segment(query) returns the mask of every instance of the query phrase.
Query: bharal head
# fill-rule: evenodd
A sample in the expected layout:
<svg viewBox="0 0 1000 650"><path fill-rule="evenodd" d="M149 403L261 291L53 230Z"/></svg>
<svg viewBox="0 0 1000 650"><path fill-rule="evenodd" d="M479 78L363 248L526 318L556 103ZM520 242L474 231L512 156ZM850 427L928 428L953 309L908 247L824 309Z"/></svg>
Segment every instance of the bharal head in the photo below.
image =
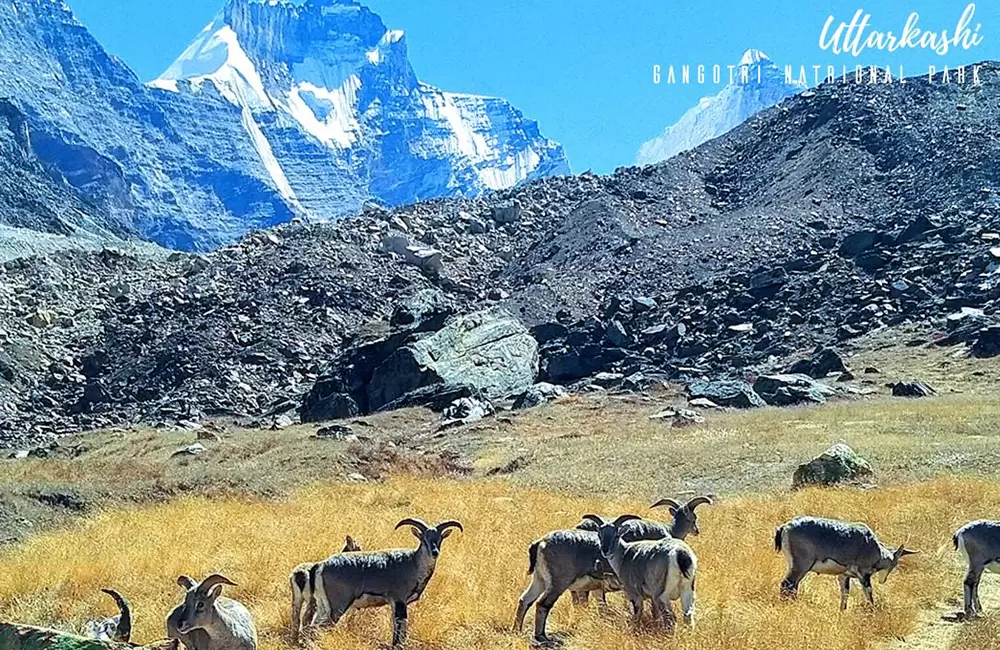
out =
<svg viewBox="0 0 1000 650"><path fill-rule="evenodd" d="M177 625L178 631L184 634L196 629L204 628L212 622L214 615L214 607L216 600L220 597L223 585L235 586L237 584L220 574L214 574L207 577L199 584L187 575L180 576L177 581L180 586L187 590L180 619Z"/></svg>
<svg viewBox="0 0 1000 650"><path fill-rule="evenodd" d="M677 539L683 540L689 535L699 536L700 532L697 522L696 508L701 505L711 505L713 502L711 498L706 496L699 496L691 499L684 505L673 499L669 498L660 499L649 507L654 508L667 505L673 518L673 523L671 527L671 535Z"/></svg>
<svg viewBox="0 0 1000 650"><path fill-rule="evenodd" d="M898 565L900 559L905 556L919 553L919 551L907 549L901 544L895 551L883 546L881 548L881 558L876 564L876 573L881 573L880 583L885 584L889 575Z"/></svg>
<svg viewBox="0 0 1000 650"><path fill-rule="evenodd" d="M588 520L594 522L598 527L598 533L601 552L604 557L609 557L620 537L619 527L624 523L631 520L637 520L642 519L638 515L626 514L621 515L614 520L610 522L597 515L591 514L583 515L583 520Z"/></svg>
<svg viewBox="0 0 1000 650"><path fill-rule="evenodd" d="M409 526L413 535L419 539L422 547L426 548L432 558L438 557L442 541L452 533L452 529L457 529L464 532L463 526L457 520L448 520L431 527L420 519L412 518L405 518L398 523L395 528L398 529L404 526Z"/></svg>

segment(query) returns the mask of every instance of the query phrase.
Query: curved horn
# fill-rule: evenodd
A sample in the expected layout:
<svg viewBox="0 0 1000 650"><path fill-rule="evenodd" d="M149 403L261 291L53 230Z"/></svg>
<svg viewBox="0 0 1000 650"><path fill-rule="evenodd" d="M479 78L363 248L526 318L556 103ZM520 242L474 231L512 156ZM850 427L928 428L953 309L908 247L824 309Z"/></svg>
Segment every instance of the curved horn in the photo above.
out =
<svg viewBox="0 0 1000 650"><path fill-rule="evenodd" d="M218 584L223 584L232 586L236 586L236 584L221 574L212 574L204 579L198 586L199 593L208 593L210 589Z"/></svg>
<svg viewBox="0 0 1000 650"><path fill-rule="evenodd" d="M612 523L616 528L622 524L628 521L633 520L639 520L642 518L633 514L624 514L617 517Z"/></svg>
<svg viewBox="0 0 1000 650"><path fill-rule="evenodd" d="M419 519L415 518L405 518L395 525L395 529L398 529L404 526L412 526L424 533L430 528L426 523Z"/></svg>
<svg viewBox="0 0 1000 650"><path fill-rule="evenodd" d="M679 510L682 506L679 502L674 499L670 498L664 498L657 501L650 506L650 508L654 508L664 506L668 506Z"/></svg>
<svg viewBox="0 0 1000 650"><path fill-rule="evenodd" d="M464 532L464 528L460 522L456 520L448 520L437 524L436 529L442 533L447 530L451 528L456 528L462 532Z"/></svg>
<svg viewBox="0 0 1000 650"><path fill-rule="evenodd" d="M692 511L696 509L700 505L712 505L713 501L710 497L706 496L698 496L689 500L685 506L688 509Z"/></svg>
<svg viewBox="0 0 1000 650"><path fill-rule="evenodd" d="M185 575L180 575L176 581L179 586L189 591L197 586L197 582L189 576Z"/></svg>
<svg viewBox="0 0 1000 650"><path fill-rule="evenodd" d="M116 591L111 589L102 589L101 591L113 598L119 609L120 614L114 635L116 641L127 643L130 639L132 630L132 623L130 607L125 598Z"/></svg>
<svg viewBox="0 0 1000 650"><path fill-rule="evenodd" d="M605 520L601 517L597 515L593 514L586 514L581 518L584 520L588 520L593 522L599 526L603 526L606 524Z"/></svg>

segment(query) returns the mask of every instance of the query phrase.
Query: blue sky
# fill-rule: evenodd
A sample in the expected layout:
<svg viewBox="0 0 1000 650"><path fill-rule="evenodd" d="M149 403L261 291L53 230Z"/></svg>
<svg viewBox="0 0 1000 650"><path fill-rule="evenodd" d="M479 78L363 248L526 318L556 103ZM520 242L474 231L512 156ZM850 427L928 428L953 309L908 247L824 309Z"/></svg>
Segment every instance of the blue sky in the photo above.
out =
<svg viewBox="0 0 1000 650"><path fill-rule="evenodd" d="M872 63L904 67L905 74L926 74L928 65L953 65L1000 58L1000 1L978 1L974 23L981 23L982 43L973 49L940 56L925 50L907 50L890 53L870 51L859 58L832 55L819 48L819 37L828 15L848 22L860 7L872 15L872 29L900 32L910 12L919 12L921 29L953 31L969 0L772 0L765 2L634 0L627 2L607 0L369 0L366 4L382 17L388 27L405 30L412 63L420 79L444 89L502 96L540 123L543 133L563 143L575 172L591 169L602 174L632 163L638 146L674 121L701 97L718 92L718 85L653 85L652 65L736 64L745 48L760 48L779 64L810 65ZM80 18L111 53L120 57L146 81L160 74L223 5L225 0L67 0Z"/></svg>

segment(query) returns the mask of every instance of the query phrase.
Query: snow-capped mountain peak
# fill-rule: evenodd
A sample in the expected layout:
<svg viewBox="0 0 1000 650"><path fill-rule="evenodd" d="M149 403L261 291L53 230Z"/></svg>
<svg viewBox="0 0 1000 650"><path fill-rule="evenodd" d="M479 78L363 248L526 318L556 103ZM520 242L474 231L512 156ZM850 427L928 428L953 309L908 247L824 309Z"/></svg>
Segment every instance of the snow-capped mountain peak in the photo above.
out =
<svg viewBox="0 0 1000 650"><path fill-rule="evenodd" d="M206 93L206 83L242 111L244 126L256 144L261 159L282 194L313 216L328 217L343 214L369 195L391 205L442 195L473 195L486 190L506 188L531 178L570 171L560 146L540 136L536 125L502 99L444 92L419 81L410 64L403 31L388 28L376 14L354 0L308 0L302 4L281 0L231 0L152 86L174 92ZM318 200L317 176L339 178L342 186L356 188L352 207L323 205ZM301 147L322 149L318 157L335 170L320 172L302 167Z"/></svg>
<svg viewBox="0 0 1000 650"><path fill-rule="evenodd" d="M738 66L752 66L762 62L762 61L766 61L770 62L770 60L766 53L760 50L754 49L748 49L743 55Z"/></svg>
<svg viewBox="0 0 1000 650"><path fill-rule="evenodd" d="M749 48L740 59L733 83L728 84L716 95L704 97L675 123L667 128L657 137L643 144L637 153L636 162L641 165L656 163L692 149L733 129L757 113L779 103L784 99L805 90L805 85L786 83L782 72L763 51Z"/></svg>

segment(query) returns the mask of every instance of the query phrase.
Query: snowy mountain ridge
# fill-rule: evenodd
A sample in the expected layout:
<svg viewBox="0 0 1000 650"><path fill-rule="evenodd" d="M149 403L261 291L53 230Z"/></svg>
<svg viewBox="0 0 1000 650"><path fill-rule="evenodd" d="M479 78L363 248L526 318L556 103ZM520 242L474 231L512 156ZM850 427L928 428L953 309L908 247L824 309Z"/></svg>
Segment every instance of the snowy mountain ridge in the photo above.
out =
<svg viewBox="0 0 1000 650"><path fill-rule="evenodd" d="M70 228L100 237L96 223L115 236L147 239L177 250L207 250L233 242L249 231L305 216L321 219L354 216L369 199L393 206L442 196L470 196L569 170L561 146L542 136L537 125L503 99L446 93L420 82L410 65L402 32L387 29L379 17L358 3L345 0L276 1L230 0L168 70L151 84L145 84L120 59L110 56L62 0L0 0L0 94L26 119L38 168L90 207L93 219L69 219Z"/></svg>
<svg viewBox="0 0 1000 650"><path fill-rule="evenodd" d="M322 156L335 158L343 183L368 183L373 197L387 203L398 204L443 195L470 195L510 187L528 179L570 172L560 146L542 137L536 125L502 99L445 92L419 81L409 62L403 31L389 29L368 8L349 0L310 0L303 4L271 0L230 0L219 14L151 86L177 93L201 94L208 83L241 111L242 121L274 183L284 197L315 217L340 216L345 206L329 206L315 200L314 180L289 169L299 163L282 152L293 129L325 149Z"/></svg>
<svg viewBox="0 0 1000 650"><path fill-rule="evenodd" d="M749 49L742 56L736 70L734 82L726 85L717 95L704 97L675 123L667 128L659 135L641 145L636 156L636 163L640 165L654 164L694 148L731 130L762 110L769 108L806 89L804 85L786 83L783 71L760 50ZM742 82L742 72L745 68L747 83Z"/></svg>

